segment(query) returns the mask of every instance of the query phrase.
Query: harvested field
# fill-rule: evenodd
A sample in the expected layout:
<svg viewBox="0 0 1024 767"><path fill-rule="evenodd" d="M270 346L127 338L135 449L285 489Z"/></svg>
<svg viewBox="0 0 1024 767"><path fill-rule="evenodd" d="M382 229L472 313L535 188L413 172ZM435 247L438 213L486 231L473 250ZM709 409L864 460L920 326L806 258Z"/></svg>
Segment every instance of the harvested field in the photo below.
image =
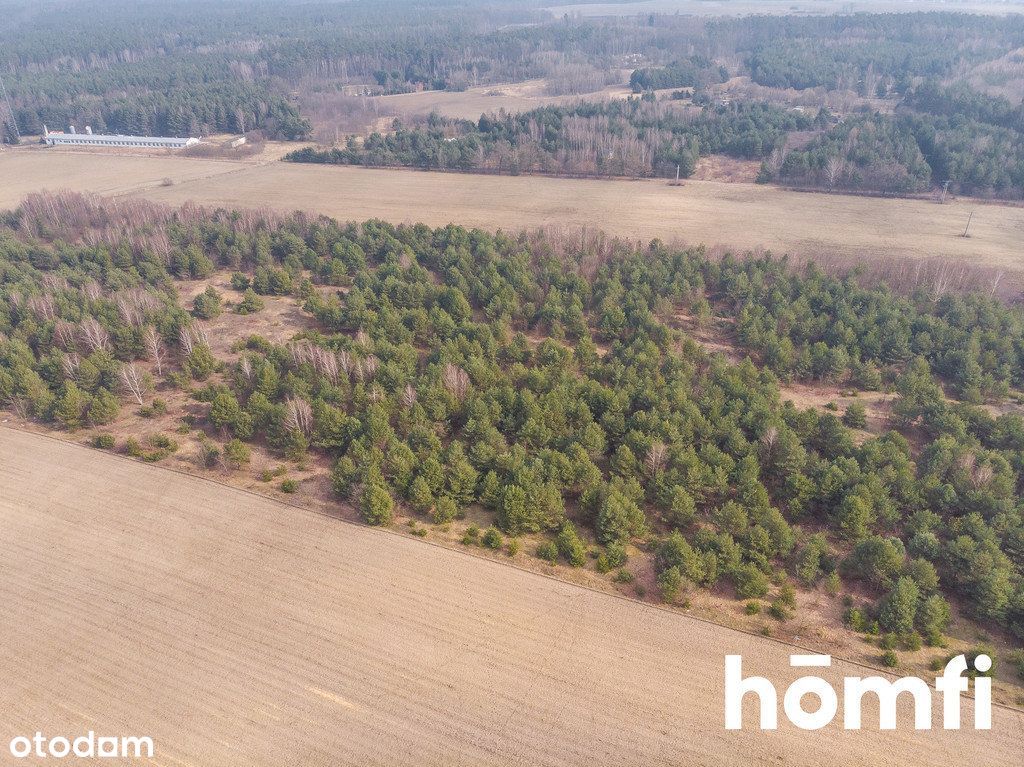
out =
<svg viewBox="0 0 1024 767"><path fill-rule="evenodd" d="M177 204L190 200L209 205L310 210L350 221L376 217L392 221L441 225L452 222L491 230L554 227L572 231L585 227L624 237L701 243L737 249L763 249L843 262L940 257L975 266L1024 271L1024 208L959 199L943 205L928 201L793 192L761 185L690 180L681 187L669 187L664 181L594 180L497 176L272 163L262 165L177 158L148 158L15 150L0 154L0 208L14 207L27 192L60 188L120 195L137 195ZM960 236L971 210L974 214L968 239ZM160 184L167 175L176 181L171 187Z"/></svg>
<svg viewBox="0 0 1024 767"><path fill-rule="evenodd" d="M913 731L905 719L897 732L800 731L783 722L778 733L723 730L721 679L724 653L742 653L745 673L768 674L782 690L796 675L787 665L790 647L373 529L353 525L197 479L33 435L0 427L0 742L41 729L51 734L102 733L152 736L157 765L445 765L734 764L1019 765L1021 714L996 708L992 732ZM864 671L839 662L824 674L836 686L839 677ZM965 722L971 721L971 701L964 701Z"/></svg>
<svg viewBox="0 0 1024 767"><path fill-rule="evenodd" d="M110 195L136 195L175 204L189 200L208 205L310 210L344 219L382 218L397 222L453 223L510 230L545 226L602 229L616 236L645 240L652 238L741 249L761 248L807 257L843 260L944 257L969 266L987 266L1024 271L1024 208L959 200L942 205L922 200L900 200L803 193L754 184L690 180L678 188L661 181L563 179L532 176L495 176L272 163L264 165L170 158L164 159L17 151L0 154L0 208L14 207L30 191L59 187ZM971 210L974 214L970 238L960 237ZM161 186L162 177L176 178L173 185Z"/></svg>
<svg viewBox="0 0 1024 767"><path fill-rule="evenodd" d="M504 110L511 113L527 111L547 105L628 98L633 93L627 85L609 86L599 91L581 94L553 96L547 94L547 82L541 78L517 83L497 84L469 88L464 91L426 91L377 97L373 99L380 114L407 117L428 115L434 111L446 117L476 121L483 114ZM629 77L630 71L625 69L622 73L624 83Z"/></svg>
<svg viewBox="0 0 1024 767"><path fill-rule="evenodd" d="M242 170L245 166L235 162L184 158L168 154L158 157L141 154L105 154L95 149L83 151L26 147L0 152L0 208L15 207L27 191L69 189L106 195L124 194L165 184L168 180L173 184L206 179L212 176Z"/></svg>

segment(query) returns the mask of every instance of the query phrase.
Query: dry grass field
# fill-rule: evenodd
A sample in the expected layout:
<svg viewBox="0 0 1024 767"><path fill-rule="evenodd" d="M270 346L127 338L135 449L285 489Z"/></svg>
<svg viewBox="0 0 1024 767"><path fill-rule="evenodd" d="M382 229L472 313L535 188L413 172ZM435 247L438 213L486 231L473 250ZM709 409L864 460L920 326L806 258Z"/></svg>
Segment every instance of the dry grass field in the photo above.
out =
<svg viewBox="0 0 1024 767"><path fill-rule="evenodd" d="M137 195L176 204L191 200L207 205L310 210L350 221L377 217L395 222L458 223L492 230L549 227L600 229L622 237L701 243L737 249L763 248L803 256L853 260L942 257L967 265L1024 271L1024 208L959 200L940 205L934 202L792 192L753 184L691 180L681 187L671 187L662 181L592 180L474 175L279 163L257 164L175 158L130 157L28 149L0 153L0 208L14 207L27 192L60 188L117 195ZM975 211L968 238L960 237L971 211Z"/></svg>
<svg viewBox="0 0 1024 767"><path fill-rule="evenodd" d="M0 746L22 733L149 735L156 745L153 764L169 767L313 765L816 765L1019 765L1023 716L998 707L991 731L913 731L905 718L896 732L799 731L783 721L778 732L723 730L721 675L725 653L742 653L745 673L769 674L781 691L794 678L784 645L381 531L350 524L225 487L32 434L0 429ZM836 686L840 677L865 673L859 668L838 662L823 674ZM964 721L971 721L971 701L964 701Z"/></svg>
<svg viewBox="0 0 1024 767"><path fill-rule="evenodd" d="M245 166L238 163L214 160L187 159L169 154L159 157L143 154L102 154L98 150L70 151L26 147L15 150L0 151L0 208L14 208L26 193L42 189L71 189L105 195L125 194L159 186L169 180L174 184L205 179L214 175L238 171Z"/></svg>
<svg viewBox="0 0 1024 767"><path fill-rule="evenodd" d="M528 111L545 105L628 98L632 93L628 85L609 86L599 91L583 94L554 96L548 95L546 82L542 78L523 82L473 87L460 92L450 91L426 91L377 97L373 99L381 115L404 116L425 116L435 111L444 116L459 119L476 120L483 114L504 110L511 113ZM623 70L623 82L628 80L630 72Z"/></svg>

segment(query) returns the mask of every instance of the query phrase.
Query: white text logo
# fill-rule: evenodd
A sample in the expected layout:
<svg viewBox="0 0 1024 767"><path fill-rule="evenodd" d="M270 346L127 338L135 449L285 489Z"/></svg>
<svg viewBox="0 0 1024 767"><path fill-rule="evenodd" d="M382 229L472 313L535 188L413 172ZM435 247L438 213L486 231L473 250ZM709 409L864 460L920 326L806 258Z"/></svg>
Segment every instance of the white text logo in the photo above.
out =
<svg viewBox="0 0 1024 767"><path fill-rule="evenodd" d="M81 758L153 758L153 740L148 737L133 737L97 736L92 730L85 735L73 738L59 736L48 738L38 731L32 738L19 736L12 739L9 746L10 754L19 760L31 756L60 759L68 757Z"/></svg>
<svg viewBox="0 0 1024 767"><path fill-rule="evenodd" d="M843 688L843 727L855 731L862 726L861 708L862 698L869 693L876 695L879 703L879 729L896 730L898 698L905 694L913 700L914 729L926 730L932 727L932 690L924 680L916 677L905 677L893 680L879 676L865 677L845 677ZM725 726L731 730L743 729L742 702L747 693L756 694L760 705L760 728L765 731L778 728L778 695L772 682L763 677L742 677L742 656L728 655L725 667ZM799 728L807 730L821 729L831 723L838 712L839 698L831 684L819 676L804 676L791 683L783 697L783 709L788 719ZM970 680L963 675L969 669L965 655L958 655L948 662L941 676L935 680L935 690L942 694L943 728L949 730L960 729L961 695L969 690ZM979 675L974 681L974 728L981 730L991 729L991 679ZM791 667L831 667L831 655L790 655ZM983 674L991 668L991 658L980 654L974 661L975 670ZM814 695L820 703L816 709L804 710L803 698Z"/></svg>

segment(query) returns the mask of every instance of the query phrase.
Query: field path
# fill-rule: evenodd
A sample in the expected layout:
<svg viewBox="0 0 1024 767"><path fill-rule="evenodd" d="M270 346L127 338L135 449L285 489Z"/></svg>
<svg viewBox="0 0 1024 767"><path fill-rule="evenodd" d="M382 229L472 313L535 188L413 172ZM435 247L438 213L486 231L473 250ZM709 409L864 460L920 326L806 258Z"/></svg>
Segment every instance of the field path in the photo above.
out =
<svg viewBox="0 0 1024 767"><path fill-rule="evenodd" d="M361 527L222 486L41 436L0 428L0 764L12 736L31 733L149 735L157 743L154 763L163 767L434 765L874 765L1020 765L1024 716L997 708L991 733L900 730L895 733L794 730L727 732L722 724L722 655L741 652L747 673L769 673L782 691L792 678L785 646L379 530ZM840 663L827 676L864 673Z"/></svg>

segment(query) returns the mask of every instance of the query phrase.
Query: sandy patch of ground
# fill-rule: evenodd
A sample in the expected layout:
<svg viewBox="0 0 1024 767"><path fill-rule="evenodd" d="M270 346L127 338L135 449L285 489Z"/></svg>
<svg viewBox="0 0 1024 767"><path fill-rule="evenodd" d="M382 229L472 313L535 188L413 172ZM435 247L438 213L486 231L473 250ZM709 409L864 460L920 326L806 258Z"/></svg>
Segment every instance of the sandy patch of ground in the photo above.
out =
<svg viewBox="0 0 1024 767"><path fill-rule="evenodd" d="M885 433L891 428L890 423L892 404L897 398L897 394L878 391L856 391L824 383L804 384L793 382L783 385L780 390L781 400L791 400L798 408L813 408L821 412L830 412L840 418L852 402L859 402L865 406L867 419L866 432L873 435Z"/></svg>
<svg viewBox="0 0 1024 767"><path fill-rule="evenodd" d="M220 315L210 320L199 320L199 324L206 330L211 349L218 359L233 359L237 356L232 349L234 344L254 335L260 336L276 344L284 345L298 333L315 326L312 316L303 310L299 302L291 296L261 296L264 306L264 310L248 315L237 315L233 309L242 299L243 293L232 288L229 273L218 273L212 277L201 280L176 281L180 306L192 312L194 298L211 286L221 295L224 309Z"/></svg>

